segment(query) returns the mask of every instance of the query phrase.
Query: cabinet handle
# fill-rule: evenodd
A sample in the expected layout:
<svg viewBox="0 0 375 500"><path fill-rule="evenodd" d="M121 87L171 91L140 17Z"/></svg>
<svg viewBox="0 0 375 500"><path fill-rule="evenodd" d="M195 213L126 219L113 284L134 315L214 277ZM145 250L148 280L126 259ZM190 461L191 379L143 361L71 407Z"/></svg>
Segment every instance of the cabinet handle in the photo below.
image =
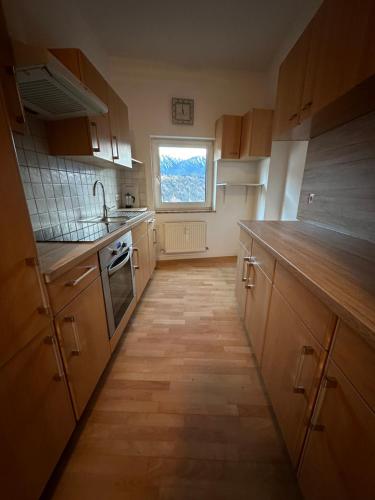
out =
<svg viewBox="0 0 375 500"><path fill-rule="evenodd" d="M33 268L35 272L37 280L38 286L40 290L42 301L42 306L38 307L38 311L40 314L49 315L50 313L49 303L48 300L41 277L41 275L37 258L32 257L25 259L26 265Z"/></svg>
<svg viewBox="0 0 375 500"><path fill-rule="evenodd" d="M136 252L137 256L137 265L133 265L134 270L138 270L140 269L139 262L139 252L138 248L134 247L133 248L133 253Z"/></svg>
<svg viewBox="0 0 375 500"><path fill-rule="evenodd" d="M243 260L243 268L242 277L242 281L245 282L248 280L248 274L249 266L253 264L252 259L251 257L244 257Z"/></svg>
<svg viewBox="0 0 375 500"><path fill-rule="evenodd" d="M253 257L248 257L246 261L246 268L247 270L246 275L246 279L243 281L246 281L245 289L251 289L255 288L255 283L251 283L249 282L250 276L250 272L249 270L250 266L255 266L256 264L255 258L252 256Z"/></svg>
<svg viewBox="0 0 375 500"><path fill-rule="evenodd" d="M73 355L77 356L80 355L81 351L80 342L78 331L78 329L74 315L69 317L65 317L63 321L70 323L72 326L73 335L76 348L71 351Z"/></svg>
<svg viewBox="0 0 375 500"><path fill-rule="evenodd" d="M291 121L298 117L298 113L295 113L291 115L288 119L290 121Z"/></svg>
<svg viewBox="0 0 375 500"><path fill-rule="evenodd" d="M313 103L313 101L311 101L307 102L302 108L302 111L305 111L311 107Z"/></svg>
<svg viewBox="0 0 375 500"><path fill-rule="evenodd" d="M320 415L321 409L323 405L327 389L336 388L338 384L337 380L333 377L326 376L322 383L322 387L317 400L310 424L310 429L313 431L324 431L325 426L321 424L318 424L318 420Z"/></svg>
<svg viewBox="0 0 375 500"><path fill-rule="evenodd" d="M112 136L112 156L114 160L118 160L119 158L119 154L118 141L117 136ZM116 155L113 154L113 145L115 141L116 147Z"/></svg>
<svg viewBox="0 0 375 500"><path fill-rule="evenodd" d="M304 362L307 355L311 355L314 353L314 349L310 346L303 345L302 347L300 355L296 375L295 373L295 378L293 388L293 392L299 394L304 394L305 392L305 388L301 385L300 384L300 379L302 374Z"/></svg>
<svg viewBox="0 0 375 500"><path fill-rule="evenodd" d="M156 245L157 243L157 237L156 228L153 228L153 244Z"/></svg>
<svg viewBox="0 0 375 500"><path fill-rule="evenodd" d="M57 374L53 377L55 381L60 381L64 378L65 374L63 368L61 359L58 350L56 338L53 336L47 336L45 339L45 343L51 345L52 345L53 350L58 370L58 374Z"/></svg>
<svg viewBox="0 0 375 500"><path fill-rule="evenodd" d="M90 122L90 125L93 130L95 134L96 146L93 145L93 141L94 142L92 139L92 147L93 152L100 152L100 146L98 132L97 126L96 122ZM91 138L93 139L93 137Z"/></svg>
<svg viewBox="0 0 375 500"><path fill-rule="evenodd" d="M73 287L77 285L85 278L90 274L96 269L97 269L97 266L83 266L82 269L86 269L86 271L80 276L74 280L69 281L65 282L64 286Z"/></svg>

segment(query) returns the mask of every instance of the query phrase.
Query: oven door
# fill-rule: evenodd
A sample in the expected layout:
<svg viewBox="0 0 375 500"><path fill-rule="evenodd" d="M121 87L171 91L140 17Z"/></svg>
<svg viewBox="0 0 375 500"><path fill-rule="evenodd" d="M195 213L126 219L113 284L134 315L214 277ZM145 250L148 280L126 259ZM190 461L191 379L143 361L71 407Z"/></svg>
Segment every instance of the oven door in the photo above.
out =
<svg viewBox="0 0 375 500"><path fill-rule="evenodd" d="M109 332L111 338L135 296L134 292L132 260L131 255L132 251L130 247L128 250L111 261L111 262L103 272L103 284L107 313Z"/></svg>

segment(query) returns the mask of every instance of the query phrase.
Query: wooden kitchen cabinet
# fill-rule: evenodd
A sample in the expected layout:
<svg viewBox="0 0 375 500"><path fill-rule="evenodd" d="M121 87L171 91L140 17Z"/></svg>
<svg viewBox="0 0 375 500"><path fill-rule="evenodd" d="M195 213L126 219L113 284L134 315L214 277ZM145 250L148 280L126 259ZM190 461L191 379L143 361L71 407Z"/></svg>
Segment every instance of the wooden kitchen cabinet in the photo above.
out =
<svg viewBox="0 0 375 500"><path fill-rule="evenodd" d="M240 158L243 159L260 158L271 156L272 134L273 110L267 109L258 109L254 108L247 113L242 118L242 125L240 147Z"/></svg>
<svg viewBox="0 0 375 500"><path fill-rule="evenodd" d="M313 337L276 288L273 287L262 361L261 371L290 456L294 466L297 465L306 433L311 412L318 388L326 356L326 352Z"/></svg>
<svg viewBox="0 0 375 500"><path fill-rule="evenodd" d="M279 72L276 103L273 125L273 140L283 139L286 132L299 124L306 70L307 66L311 34L311 25L303 33L280 66Z"/></svg>
<svg viewBox="0 0 375 500"><path fill-rule="evenodd" d="M374 499L375 483L375 414L366 404L360 395L337 366L331 361L322 383L304 452L298 476L300 486L305 500L330 500L334 499L347 500L357 499L370 500Z"/></svg>
<svg viewBox="0 0 375 500"><path fill-rule="evenodd" d="M72 118L56 121L49 121L47 129L47 134L50 151L52 155L73 156L78 156L82 159L89 158L109 161L113 162L109 113L87 117ZM99 98L108 106L108 84L101 75L82 52L78 49L50 49L52 53L56 57Z"/></svg>
<svg viewBox="0 0 375 500"><path fill-rule="evenodd" d="M237 259L236 278L236 288L235 286L237 300L239 309L239 314L242 320L244 318L246 302L247 291L246 286L247 278L250 271L250 266L249 266L251 254L251 249L246 248L240 241Z"/></svg>
<svg viewBox="0 0 375 500"><path fill-rule="evenodd" d="M0 367L50 324L48 300L39 270L37 252L32 229L20 176L3 94L0 87L0 134L1 160L0 205L2 215L0 219L1 241L0 284L0 308L1 324L0 347Z"/></svg>
<svg viewBox="0 0 375 500"><path fill-rule="evenodd" d="M261 365L264 345L265 332L272 289L272 283L268 277L264 274L259 265L255 264L250 265L248 279L246 283L246 292L245 327L247 332L255 355L259 365Z"/></svg>
<svg viewBox="0 0 375 500"><path fill-rule="evenodd" d="M242 117L235 115L223 115L216 121L215 128L215 135L214 158L215 160L224 159L239 159L240 155L241 128L242 126Z"/></svg>
<svg viewBox="0 0 375 500"><path fill-rule="evenodd" d="M50 327L40 333L23 349L16 354L0 371L0 432L1 436L0 457L0 481L2 498L12 499L33 500L39 497L70 437L75 426L75 420L56 340L52 335Z"/></svg>
<svg viewBox="0 0 375 500"><path fill-rule="evenodd" d="M112 152L112 156L113 160L116 164L132 168L131 152L130 135L128 114L128 110L127 106L115 92L112 88L108 86L108 97L109 113L111 134Z"/></svg>
<svg viewBox="0 0 375 500"><path fill-rule="evenodd" d="M94 281L55 317L55 323L61 348L77 420L80 417L110 357L110 350L103 294L100 276Z"/></svg>
<svg viewBox="0 0 375 500"><path fill-rule="evenodd" d="M154 271L156 264L156 250L157 240L156 223L155 219L152 219L148 221L148 240L149 262L149 271L150 277Z"/></svg>
<svg viewBox="0 0 375 500"><path fill-rule="evenodd" d="M361 82L375 73L375 67L374 52L375 36L374 32L375 12L374 2L370 0L348 0L344 2L340 0L325 0L318 13L317 32L318 39L317 43L315 75L315 83L313 99L313 112L317 112L325 106L344 94Z"/></svg>
<svg viewBox="0 0 375 500"><path fill-rule="evenodd" d="M146 230L139 239L138 237L137 240L133 247L133 265L135 270L135 274L136 292L137 302L139 301L148 282L151 275L150 269L149 256L149 249L148 234Z"/></svg>

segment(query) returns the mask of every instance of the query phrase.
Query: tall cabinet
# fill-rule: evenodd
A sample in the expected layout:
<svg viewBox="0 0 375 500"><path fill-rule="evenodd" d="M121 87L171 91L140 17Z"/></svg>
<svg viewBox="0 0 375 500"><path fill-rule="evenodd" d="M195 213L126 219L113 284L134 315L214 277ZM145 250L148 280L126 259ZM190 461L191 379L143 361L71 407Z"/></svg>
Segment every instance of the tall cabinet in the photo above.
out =
<svg viewBox="0 0 375 500"><path fill-rule="evenodd" d="M48 300L39 271L37 254L20 177L3 94L0 88L0 141L2 155L0 193L0 208L3 215L0 220L2 240L2 258L0 264L0 310L1 324L0 347L0 475L1 493L4 498L34 499L38 497L58 460L75 426L75 421L56 339L53 333Z"/></svg>

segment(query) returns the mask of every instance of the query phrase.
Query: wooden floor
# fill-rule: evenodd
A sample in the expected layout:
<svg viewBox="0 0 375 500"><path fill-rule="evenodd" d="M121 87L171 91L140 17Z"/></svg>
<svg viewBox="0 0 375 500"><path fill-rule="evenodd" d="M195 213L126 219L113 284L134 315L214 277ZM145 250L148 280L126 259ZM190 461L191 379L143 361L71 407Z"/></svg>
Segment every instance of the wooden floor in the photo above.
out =
<svg viewBox="0 0 375 500"><path fill-rule="evenodd" d="M127 330L125 339L121 346L96 399L90 406L90 413L53 495L56 500L114 499L145 500L231 500L295 499L300 498L283 445L275 428L243 327L238 317L234 293L235 263L177 263L157 270Z"/></svg>

